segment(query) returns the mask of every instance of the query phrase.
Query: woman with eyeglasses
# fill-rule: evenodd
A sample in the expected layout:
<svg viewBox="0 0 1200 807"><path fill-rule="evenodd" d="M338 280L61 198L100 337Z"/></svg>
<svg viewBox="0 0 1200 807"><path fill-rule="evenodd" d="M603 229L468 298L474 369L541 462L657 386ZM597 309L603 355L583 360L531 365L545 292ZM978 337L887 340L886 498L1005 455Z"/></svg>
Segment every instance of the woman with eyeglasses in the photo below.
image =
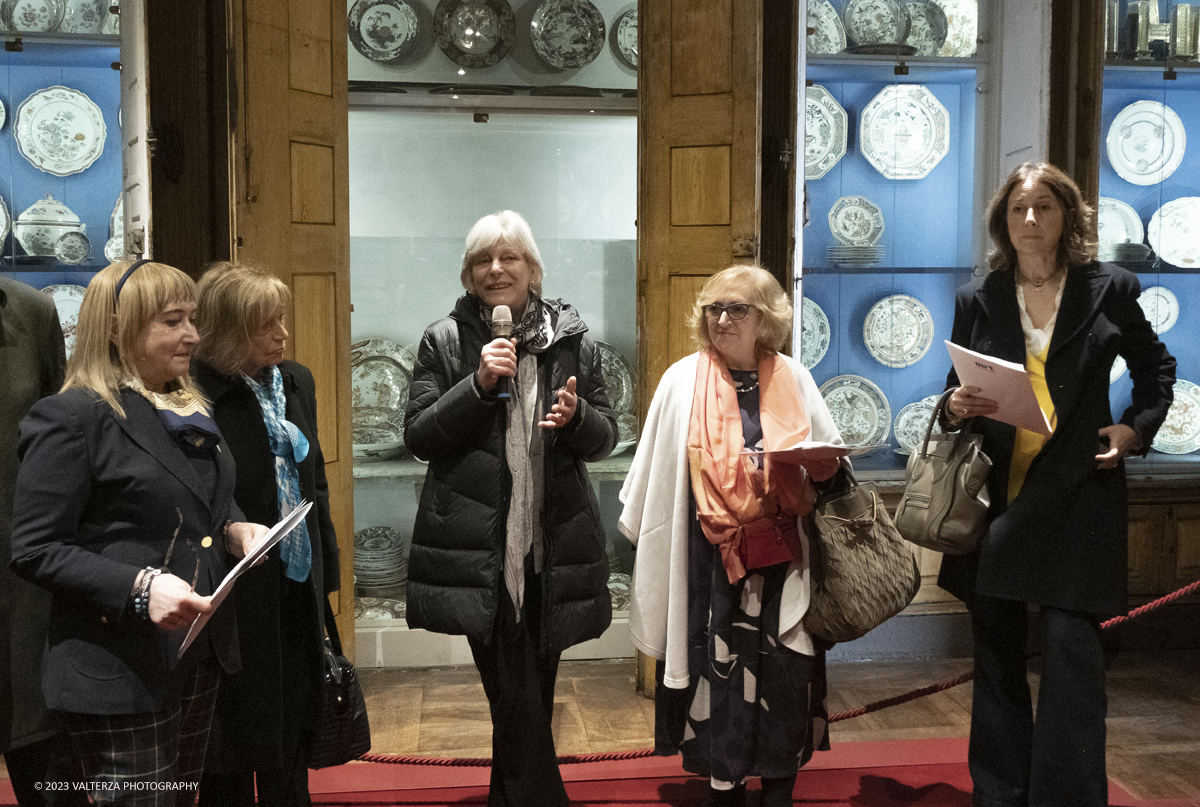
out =
<svg viewBox="0 0 1200 807"><path fill-rule="evenodd" d="M511 210L480 218L467 235L459 279L465 291L450 314L427 327L420 344L405 416L405 442L414 455L430 462L414 527L408 579L407 618L410 627L467 637L491 709L493 756L488 803L491 807L565 807L569 802L557 762L552 727L555 680L562 651L602 634L612 619L605 536L598 502L584 463L606 457L617 442L616 412L609 406L599 352L577 310L562 300L542 297L543 262L527 221ZM493 324L502 305L511 311L511 336L496 335Z"/></svg>
<svg viewBox="0 0 1200 807"><path fill-rule="evenodd" d="M48 708L60 711L91 797L97 804L188 805L195 799L221 672L239 667L234 609L214 609L209 596L231 567L267 530L261 525L245 523L234 501L234 460L187 372L198 335L195 328L196 286L187 275L165 264L142 261L110 265L91 280L80 308L75 350L67 364L64 390L35 404L21 426L12 544L14 572L52 592L51 616L42 670L42 687ZM181 658L177 656L189 627L200 614L212 614L209 622Z"/></svg>
<svg viewBox="0 0 1200 807"><path fill-rule="evenodd" d="M743 805L747 780L760 777L762 806L790 805L798 768L817 750L827 749L824 648L801 624L809 599L809 535L806 526L817 484L831 485L839 467L837 460L801 464L770 453L806 441L842 445L841 437L811 376L801 363L779 353L791 332L792 306L774 276L757 266L735 266L715 274L700 291L690 323L699 351L672 365L659 381L621 497L625 505L619 524L623 533L637 546L631 607L631 630L636 647L657 659L656 750L661 754L682 753L684 769L710 777L711 805Z"/></svg>

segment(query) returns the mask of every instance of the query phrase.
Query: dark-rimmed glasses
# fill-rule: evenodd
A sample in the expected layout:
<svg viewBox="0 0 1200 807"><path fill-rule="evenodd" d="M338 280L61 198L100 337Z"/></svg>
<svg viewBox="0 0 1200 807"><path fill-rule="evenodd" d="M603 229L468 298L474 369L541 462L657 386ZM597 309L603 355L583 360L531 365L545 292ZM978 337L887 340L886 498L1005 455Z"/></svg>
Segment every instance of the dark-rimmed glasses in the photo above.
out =
<svg viewBox="0 0 1200 807"><path fill-rule="evenodd" d="M750 310L756 308L752 304L736 303L724 306L716 304L710 304L702 306L702 310L707 319L714 322L719 321L723 313L728 315L731 320L736 321L742 320L746 317Z"/></svg>

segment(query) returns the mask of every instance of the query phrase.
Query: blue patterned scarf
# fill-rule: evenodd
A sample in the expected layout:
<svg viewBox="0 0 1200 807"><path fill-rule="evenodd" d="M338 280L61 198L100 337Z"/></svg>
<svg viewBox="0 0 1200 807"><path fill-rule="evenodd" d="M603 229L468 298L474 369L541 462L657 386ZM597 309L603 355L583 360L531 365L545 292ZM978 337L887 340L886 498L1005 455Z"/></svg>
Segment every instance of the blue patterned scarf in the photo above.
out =
<svg viewBox="0 0 1200 807"><path fill-rule="evenodd" d="M268 434L271 451L275 459L275 473L280 517L284 518L302 502L298 466L309 453L309 442L296 426L286 419L286 403L279 367L271 366L266 384L261 384L246 374L242 375L259 402ZM286 566L286 577L301 583L308 578L311 567L311 545L306 522L302 520L280 543L281 558Z"/></svg>

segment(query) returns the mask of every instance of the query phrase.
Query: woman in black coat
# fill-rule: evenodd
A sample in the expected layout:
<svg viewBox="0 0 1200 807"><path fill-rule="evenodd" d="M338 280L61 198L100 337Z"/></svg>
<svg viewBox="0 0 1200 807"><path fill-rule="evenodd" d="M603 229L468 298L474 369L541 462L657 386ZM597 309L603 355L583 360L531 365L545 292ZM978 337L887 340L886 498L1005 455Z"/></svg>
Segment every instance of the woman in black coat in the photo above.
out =
<svg viewBox="0 0 1200 807"><path fill-rule="evenodd" d="M411 627L467 636L491 706L493 729L493 758L489 804L493 807L558 807L568 802L556 760L551 729L554 684L561 652L570 646L601 635L611 622L605 537L584 462L605 457L617 442L616 418L606 396L599 353L574 309L563 301L541 299L542 262L527 223L515 212L507 211L480 219L468 234L460 278L466 291L450 315L428 327L421 341L405 419L407 447L430 464L418 509L409 564L407 619ZM515 324L511 339L492 337L493 314L500 305L509 307Z"/></svg>
<svg viewBox="0 0 1200 807"><path fill-rule="evenodd" d="M282 359L287 338L283 315L291 299L289 288L275 276L257 269L223 263L207 269L199 284L198 323L202 340L194 367L196 380L212 402L215 419L229 443L238 468L235 496L242 509L267 523L275 523L302 499L314 502L303 526L269 552L264 563L241 577L230 598L238 615L242 668L223 682L200 794L201 805L254 805L256 789L262 805L309 805L305 744L318 709L323 673L324 598L339 584L338 548L330 515L324 463L318 439L314 379L305 366Z"/></svg>
<svg viewBox="0 0 1200 807"><path fill-rule="evenodd" d="M990 525L979 552L943 559L939 584L968 603L975 640L975 678L969 759L976 805L1106 805L1104 669L1099 627L1101 616L1126 611L1127 503L1123 458L1146 453L1171 404L1176 364L1150 326L1138 302L1140 287L1136 276L1114 265L1097 263L1094 216L1071 179L1052 165L1025 163L1014 172L992 200L988 227L996 246L990 274L958 292L952 342L1001 359L1024 364L1052 432L1049 438L985 417L998 411L996 402L979 396L979 387L959 387L949 399L950 429L968 418L984 438L983 449L992 460ZM1028 603L1037 605L1041 623L1043 665L1035 724L1025 664ZM1134 385L1131 404L1114 425L1109 402L1109 372L1118 354L1126 360ZM948 386L959 384L952 371Z"/></svg>
<svg viewBox="0 0 1200 807"><path fill-rule="evenodd" d="M67 365L64 391L36 402L22 425L12 541L14 572L52 592L51 613L42 668L42 688L48 708L59 711L96 803L186 805L193 802L221 674L239 667L234 609L214 610L209 597L233 563L267 528L244 523L234 501L234 463L209 411L187 375L195 344L195 284L184 273L160 263L113 264L93 277L81 305L75 350ZM202 612L213 616L180 659L179 653L189 626Z"/></svg>

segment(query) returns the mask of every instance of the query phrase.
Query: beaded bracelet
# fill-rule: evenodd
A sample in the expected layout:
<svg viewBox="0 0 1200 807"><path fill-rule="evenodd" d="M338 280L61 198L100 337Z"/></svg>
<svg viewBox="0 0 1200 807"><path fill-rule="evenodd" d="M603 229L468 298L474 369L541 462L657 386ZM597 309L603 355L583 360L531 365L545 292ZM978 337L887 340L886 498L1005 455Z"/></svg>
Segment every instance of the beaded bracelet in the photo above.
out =
<svg viewBox="0 0 1200 807"><path fill-rule="evenodd" d="M149 595L151 585L154 579L165 571L164 568L146 567L133 598L133 608L135 614L145 619L149 620Z"/></svg>

